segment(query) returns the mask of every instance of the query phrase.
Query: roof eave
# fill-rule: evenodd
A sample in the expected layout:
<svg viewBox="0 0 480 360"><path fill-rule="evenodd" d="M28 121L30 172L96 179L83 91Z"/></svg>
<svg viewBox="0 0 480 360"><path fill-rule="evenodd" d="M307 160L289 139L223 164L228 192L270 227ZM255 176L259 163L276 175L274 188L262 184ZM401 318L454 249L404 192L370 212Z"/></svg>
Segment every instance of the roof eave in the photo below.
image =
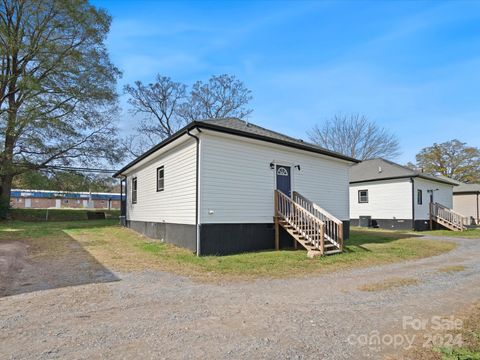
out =
<svg viewBox="0 0 480 360"><path fill-rule="evenodd" d="M350 181L350 184L354 184L368 182L372 182L390 180L402 179L415 178L421 178L426 180L430 180L430 181L443 183L448 185L457 186L457 184L439 179L435 179L425 176L420 175L422 174L413 174L411 175L406 175L390 177L380 178L365 179L365 180Z"/></svg>
<svg viewBox="0 0 480 360"><path fill-rule="evenodd" d="M239 136L250 138L286 146L339 159L342 160L354 163L358 163L362 161L347 156L326 150L320 149L316 149L306 145L297 144L290 142L250 133L239 130L227 128L220 126L203 122L193 121L178 131L174 134L135 159L114 174L113 175L114 178L120 177L120 175L131 167L163 147L177 139L189 131L197 128L201 128Z"/></svg>
<svg viewBox="0 0 480 360"><path fill-rule="evenodd" d="M176 140L189 131L195 128L199 127L199 123L195 121L188 124L169 137L153 147L126 165L118 171L111 176L117 178L121 176L123 172L124 172L144 159L150 155L161 149L163 147Z"/></svg>
<svg viewBox="0 0 480 360"><path fill-rule="evenodd" d="M228 128L212 124L199 122L197 125L198 127L210 130L218 131L224 133L236 135L253 139L255 139L286 146L303 150L310 152L316 153L336 158L350 162L357 163L362 161L347 156L326 150L322 149L316 149L311 147L307 145L298 144L286 141L265 136L242 131L240 130Z"/></svg>

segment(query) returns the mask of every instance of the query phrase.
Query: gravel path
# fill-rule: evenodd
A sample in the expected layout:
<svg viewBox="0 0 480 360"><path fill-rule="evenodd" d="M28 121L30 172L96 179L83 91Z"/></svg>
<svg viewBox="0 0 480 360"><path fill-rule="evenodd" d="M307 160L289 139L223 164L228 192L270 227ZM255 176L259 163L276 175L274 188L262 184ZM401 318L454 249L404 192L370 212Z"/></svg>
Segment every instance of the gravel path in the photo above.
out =
<svg viewBox="0 0 480 360"><path fill-rule="evenodd" d="M405 315L427 320L436 315L449 315L480 299L480 239L450 239L459 244L458 248L447 254L425 259L313 277L308 279L263 280L217 284L198 283L173 274L157 272L129 273L115 273L120 281L59 288L10 296L0 299L0 359L49 359L58 358L81 359L101 358L230 359L339 359L382 358L391 353L398 353L400 348L386 345L389 335L403 334L402 319ZM358 291L360 285L384 281L393 277L419 278L419 284L377 292ZM376 329L382 338L382 346L362 346L357 343ZM439 268L451 265L464 265L464 271L450 273L440 272ZM416 334L410 328L407 333Z"/></svg>

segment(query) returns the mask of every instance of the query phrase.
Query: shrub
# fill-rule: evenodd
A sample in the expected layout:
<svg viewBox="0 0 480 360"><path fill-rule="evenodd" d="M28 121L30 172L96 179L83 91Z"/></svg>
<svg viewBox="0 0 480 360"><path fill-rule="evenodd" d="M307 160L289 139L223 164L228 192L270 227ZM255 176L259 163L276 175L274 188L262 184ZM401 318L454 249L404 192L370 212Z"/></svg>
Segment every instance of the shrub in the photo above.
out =
<svg viewBox="0 0 480 360"><path fill-rule="evenodd" d="M10 209L10 216L12 220L29 221L68 221L89 220L88 212L92 212L94 213L101 212L105 213L106 218L118 217L120 214L120 210L84 210L62 209ZM90 218L99 218L94 216Z"/></svg>

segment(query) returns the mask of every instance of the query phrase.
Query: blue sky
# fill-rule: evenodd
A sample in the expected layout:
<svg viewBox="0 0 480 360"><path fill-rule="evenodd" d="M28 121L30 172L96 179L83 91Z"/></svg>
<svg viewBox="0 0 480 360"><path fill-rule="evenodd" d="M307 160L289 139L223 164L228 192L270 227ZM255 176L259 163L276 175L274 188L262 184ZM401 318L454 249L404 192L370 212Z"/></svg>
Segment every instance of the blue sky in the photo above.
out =
<svg viewBox="0 0 480 360"><path fill-rule="evenodd" d="M149 82L159 73L187 83L207 79L213 74L234 73L253 93L251 122L307 140L306 132L315 124L322 122L337 113L362 113L399 136L402 153L396 160L402 163L413 160L419 150L434 143L457 138L474 146L480 146L480 2L440 1L333 2L321 1L174 1L96 1L92 3L108 10L114 19L107 43L113 62L124 72L118 88L138 80ZM129 116L124 97L121 126L124 132L135 126L136 119Z"/></svg>

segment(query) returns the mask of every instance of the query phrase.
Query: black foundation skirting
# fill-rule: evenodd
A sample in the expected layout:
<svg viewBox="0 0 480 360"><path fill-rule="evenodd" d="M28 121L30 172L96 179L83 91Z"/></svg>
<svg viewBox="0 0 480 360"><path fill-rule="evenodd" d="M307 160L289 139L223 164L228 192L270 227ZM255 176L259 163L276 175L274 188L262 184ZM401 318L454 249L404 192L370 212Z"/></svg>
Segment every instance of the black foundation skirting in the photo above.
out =
<svg viewBox="0 0 480 360"><path fill-rule="evenodd" d="M275 232L273 223L263 223L261 224L202 224L200 228L200 239L201 255L226 255L253 251L270 250L275 248ZM280 248L290 248L294 246L294 239L282 228L280 228ZM349 221L344 221L344 238L348 240L349 234Z"/></svg>
<svg viewBox="0 0 480 360"><path fill-rule="evenodd" d="M350 231L350 221L343 220L343 236L344 240L345 240L349 239Z"/></svg>
<svg viewBox="0 0 480 360"><path fill-rule="evenodd" d="M421 231L425 231L430 230L430 224L429 220L415 220L415 230ZM440 224L433 221L432 225L432 229L435 230L449 230L449 229Z"/></svg>
<svg viewBox="0 0 480 360"><path fill-rule="evenodd" d="M414 223L414 230L419 231L425 231L430 230L430 224L429 220L415 220ZM437 224L435 223L433 223L433 228L436 229L435 225Z"/></svg>
<svg viewBox="0 0 480 360"><path fill-rule="evenodd" d="M200 255L226 255L253 251L270 250L275 248L275 232L273 223L264 223L260 224L202 224L200 227ZM127 220L126 226L150 238L159 240L196 251L196 229L195 225L135 221ZM284 229L280 227L280 248L292 248L294 245L294 240ZM350 221L343 221L343 228L344 239L348 239L349 235Z"/></svg>
<svg viewBox="0 0 480 360"><path fill-rule="evenodd" d="M429 220L417 220L413 221L410 219L376 219L372 218L371 223L372 227L376 227L386 229L408 230L425 231L430 229ZM352 226L359 226L359 219L351 219L350 222ZM442 229L443 227L433 222L434 229Z"/></svg>
<svg viewBox="0 0 480 360"><path fill-rule="evenodd" d="M164 223L150 222L136 221L126 220L127 227L128 227L144 235L153 239L156 239L195 251L196 251L196 226L187 224Z"/></svg>

